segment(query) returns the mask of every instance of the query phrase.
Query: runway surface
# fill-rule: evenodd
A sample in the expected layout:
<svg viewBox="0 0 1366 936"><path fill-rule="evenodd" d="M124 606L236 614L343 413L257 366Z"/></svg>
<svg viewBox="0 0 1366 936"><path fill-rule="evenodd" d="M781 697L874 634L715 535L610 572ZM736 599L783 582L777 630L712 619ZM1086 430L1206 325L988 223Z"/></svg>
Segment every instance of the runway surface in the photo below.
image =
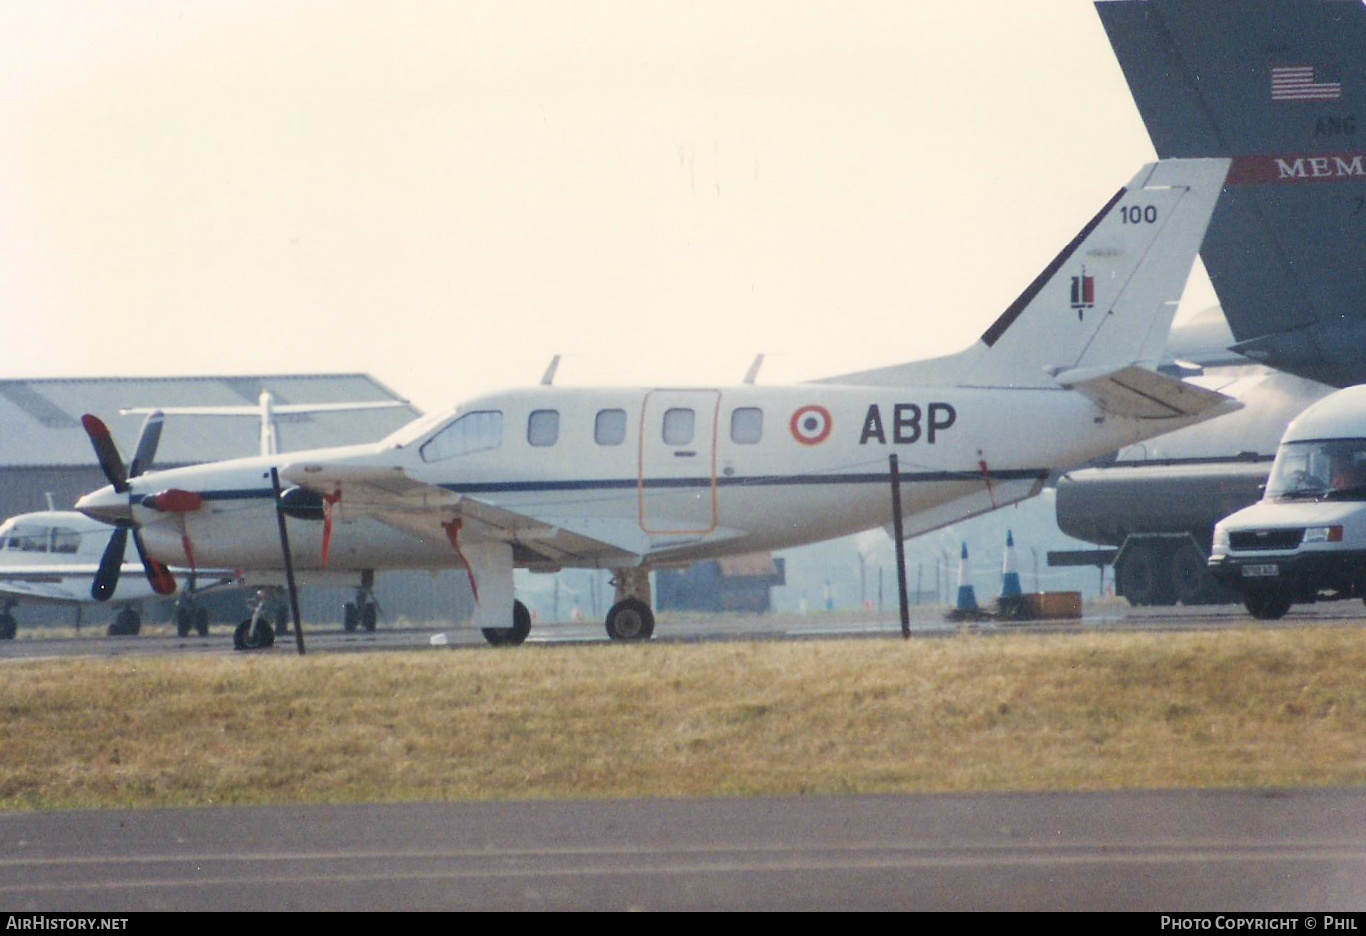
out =
<svg viewBox="0 0 1366 936"><path fill-rule="evenodd" d="M1281 621L1257 622L1240 606L1131 608L1121 602L1087 607L1083 619L1026 623L947 621L943 609L929 607L913 608L910 629L912 639L944 637L969 632L985 637L1012 634L1073 634L1115 631L1176 631L1247 627L1274 628L1317 626L1366 627L1366 609L1355 601L1298 606ZM805 615L728 615L661 616L653 639L657 642L697 642L727 640L850 639L900 637L901 625L893 615L815 614ZM40 628L21 629L18 640L0 641L0 661L82 655L109 657L191 653L234 654L230 627L218 626L206 637L177 637L169 624L145 626L141 636L109 638L98 628L88 627L79 635L46 637ZM427 649L474 649L488 646L478 630L433 625L383 624L372 632L346 632L337 624L314 625L304 624L305 651L329 653ZM601 622L580 621L533 625L528 644L571 644L607 641ZM251 653L284 654L298 653L292 634L281 634L272 648Z"/></svg>
<svg viewBox="0 0 1366 936"><path fill-rule="evenodd" d="M9 911L300 910L1005 910L1325 912L1361 910L1366 901L1366 791L1177 792L468 803L0 814L0 905Z"/></svg>

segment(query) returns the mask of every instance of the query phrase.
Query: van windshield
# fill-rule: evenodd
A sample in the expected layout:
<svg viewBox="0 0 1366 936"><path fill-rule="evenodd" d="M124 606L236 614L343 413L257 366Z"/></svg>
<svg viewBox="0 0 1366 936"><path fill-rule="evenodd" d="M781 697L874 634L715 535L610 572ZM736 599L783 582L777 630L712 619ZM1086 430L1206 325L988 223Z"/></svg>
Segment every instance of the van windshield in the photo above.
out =
<svg viewBox="0 0 1366 936"><path fill-rule="evenodd" d="M1326 499L1366 500L1366 439L1335 439L1288 443L1280 446L1267 484L1266 497L1271 500Z"/></svg>

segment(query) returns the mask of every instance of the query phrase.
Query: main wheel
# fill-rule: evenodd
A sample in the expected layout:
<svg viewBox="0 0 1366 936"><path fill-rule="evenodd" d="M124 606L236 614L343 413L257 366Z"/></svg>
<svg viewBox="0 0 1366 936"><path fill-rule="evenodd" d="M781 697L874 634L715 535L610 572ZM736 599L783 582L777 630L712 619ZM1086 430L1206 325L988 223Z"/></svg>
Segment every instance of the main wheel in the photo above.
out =
<svg viewBox="0 0 1366 936"><path fill-rule="evenodd" d="M530 613L526 606L519 600L514 600L513 611L513 625L509 628L482 628L482 633L487 642L493 646L514 646L522 644L529 634L531 623Z"/></svg>
<svg viewBox="0 0 1366 936"><path fill-rule="evenodd" d="M653 633L655 622L653 613L647 604L635 598L628 598L612 606L606 618L606 628L608 635L612 640L629 641L642 641L650 639Z"/></svg>
<svg viewBox="0 0 1366 936"><path fill-rule="evenodd" d="M354 603L349 602L344 605L343 614L343 623L344 631L348 633L353 633L357 629L360 618L360 614L358 606Z"/></svg>
<svg viewBox="0 0 1366 936"><path fill-rule="evenodd" d="M1246 593L1244 597L1244 604L1249 613L1255 618L1262 620L1275 620L1284 617L1292 605L1290 597L1283 592L1275 590L1254 590Z"/></svg>
<svg viewBox="0 0 1366 936"><path fill-rule="evenodd" d="M203 637L207 637L209 633L209 615L207 607L199 606L196 610L194 618L194 627L199 636Z"/></svg>
<svg viewBox="0 0 1366 936"><path fill-rule="evenodd" d="M197 610L195 606L184 602L176 608L175 613L176 630L178 637L183 638L188 637L194 626Z"/></svg>
<svg viewBox="0 0 1366 936"><path fill-rule="evenodd" d="M368 632L374 632L377 625L377 617L378 611L377 604L371 600L361 606L360 624L363 629Z"/></svg>
<svg viewBox="0 0 1366 936"><path fill-rule="evenodd" d="M137 612L130 608L126 608L119 612L115 619L109 626L107 632L108 636L137 636L140 632L140 617Z"/></svg>
<svg viewBox="0 0 1366 936"><path fill-rule="evenodd" d="M15 638L17 631L17 621L9 612L0 613L0 640L11 640Z"/></svg>

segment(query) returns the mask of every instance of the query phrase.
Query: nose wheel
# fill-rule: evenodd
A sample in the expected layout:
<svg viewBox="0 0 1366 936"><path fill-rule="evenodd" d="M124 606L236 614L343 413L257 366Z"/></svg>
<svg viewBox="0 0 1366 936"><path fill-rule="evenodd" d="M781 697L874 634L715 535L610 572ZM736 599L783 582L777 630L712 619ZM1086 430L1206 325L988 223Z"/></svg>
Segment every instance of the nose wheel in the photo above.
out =
<svg viewBox="0 0 1366 936"><path fill-rule="evenodd" d="M348 633L353 633L359 629L369 632L375 631L379 615L378 610L378 604L370 590L363 588L356 590L356 600L345 604L343 608L343 628Z"/></svg>
<svg viewBox="0 0 1366 936"><path fill-rule="evenodd" d="M269 620L269 609L273 602L274 597L268 589L258 592L251 616L237 625L234 634L234 649L240 651L265 649L274 645L276 633Z"/></svg>
<svg viewBox="0 0 1366 936"><path fill-rule="evenodd" d="M209 635L209 618L208 609L193 599L186 598L177 603L174 614L177 635L182 638L188 637L193 632L202 637Z"/></svg>

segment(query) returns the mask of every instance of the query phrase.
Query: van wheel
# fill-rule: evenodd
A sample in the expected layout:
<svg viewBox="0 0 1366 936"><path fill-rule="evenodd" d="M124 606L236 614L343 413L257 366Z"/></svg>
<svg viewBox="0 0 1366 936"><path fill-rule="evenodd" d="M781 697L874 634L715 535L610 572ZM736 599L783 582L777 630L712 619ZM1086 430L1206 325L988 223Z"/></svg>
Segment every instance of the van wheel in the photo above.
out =
<svg viewBox="0 0 1366 936"><path fill-rule="evenodd" d="M1275 620L1284 617L1292 605L1290 598L1281 591L1249 591L1244 597L1244 604L1249 613L1255 618L1261 620Z"/></svg>

